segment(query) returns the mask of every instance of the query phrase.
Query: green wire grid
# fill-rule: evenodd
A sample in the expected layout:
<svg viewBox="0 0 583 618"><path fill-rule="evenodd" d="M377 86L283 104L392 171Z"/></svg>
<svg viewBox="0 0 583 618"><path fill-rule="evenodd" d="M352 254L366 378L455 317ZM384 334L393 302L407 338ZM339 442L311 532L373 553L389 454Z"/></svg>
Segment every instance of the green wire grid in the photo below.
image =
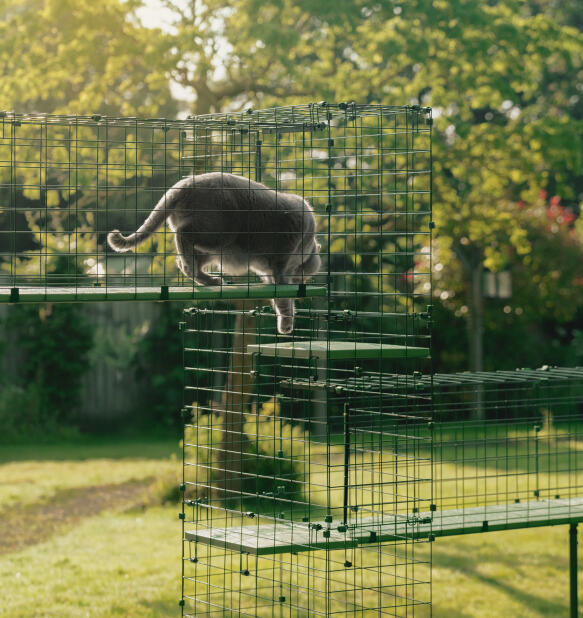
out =
<svg viewBox="0 0 583 618"><path fill-rule="evenodd" d="M251 301L211 303L187 309L184 316L185 415L183 498L183 616L425 616L430 607L431 585L427 537L398 534L390 537L363 532L369 542L358 542L351 535L373 520L406 517L409 513L429 511L432 500L430 410L419 408L419 399L431 403L430 393L416 393L410 375L430 375L431 289L430 259L431 215L431 112L427 108L323 103L193 118L193 132L187 136L189 162L201 170L210 164L208 134L228 123L242 148L252 154L247 162L254 177L279 190L300 194L315 208L323 266L313 283L327 292L298 301L295 330L289 337L276 333L274 313ZM383 391L350 393L340 385L375 374L381 383L398 374L406 386L392 398ZM219 151L221 170L238 164L232 148Z"/></svg>

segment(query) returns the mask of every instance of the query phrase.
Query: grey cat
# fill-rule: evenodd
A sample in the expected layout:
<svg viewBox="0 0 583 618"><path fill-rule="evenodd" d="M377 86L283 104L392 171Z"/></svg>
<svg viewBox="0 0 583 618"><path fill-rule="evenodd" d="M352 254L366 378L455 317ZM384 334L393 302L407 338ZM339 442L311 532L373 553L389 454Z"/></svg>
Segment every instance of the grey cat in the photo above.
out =
<svg viewBox="0 0 583 618"><path fill-rule="evenodd" d="M185 275L201 285L221 285L223 280L202 271L203 267L211 263L218 264L224 274L239 275L252 270L267 284L298 284L319 271L321 264L318 244L315 237L316 227L313 210L301 196L272 190L262 184L234 174L213 172L188 177L181 180L167 191L138 230L126 237L115 229L107 235L108 244L117 252L129 251L149 238L166 220L174 235L177 252L177 265ZM277 328L280 333L287 334L293 332L295 308L293 299L278 298L271 301L277 315Z"/></svg>

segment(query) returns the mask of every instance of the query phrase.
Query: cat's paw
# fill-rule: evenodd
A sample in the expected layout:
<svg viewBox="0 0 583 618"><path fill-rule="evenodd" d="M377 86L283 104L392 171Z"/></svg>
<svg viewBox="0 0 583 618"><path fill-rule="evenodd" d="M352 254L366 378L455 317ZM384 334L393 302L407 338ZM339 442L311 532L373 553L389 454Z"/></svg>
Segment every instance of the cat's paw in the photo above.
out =
<svg viewBox="0 0 583 618"><path fill-rule="evenodd" d="M285 335L293 333L294 324L294 320L293 316L278 315L277 320L277 329L280 334L285 334Z"/></svg>
<svg viewBox="0 0 583 618"><path fill-rule="evenodd" d="M209 283L206 285L213 285L220 286L224 285L224 282L222 278L218 277L209 276L208 279Z"/></svg>
<svg viewBox="0 0 583 618"><path fill-rule="evenodd" d="M220 286L224 285L224 281L220 277L216 277L208 275L208 274L203 272L199 272L194 278L197 283L204 286Z"/></svg>

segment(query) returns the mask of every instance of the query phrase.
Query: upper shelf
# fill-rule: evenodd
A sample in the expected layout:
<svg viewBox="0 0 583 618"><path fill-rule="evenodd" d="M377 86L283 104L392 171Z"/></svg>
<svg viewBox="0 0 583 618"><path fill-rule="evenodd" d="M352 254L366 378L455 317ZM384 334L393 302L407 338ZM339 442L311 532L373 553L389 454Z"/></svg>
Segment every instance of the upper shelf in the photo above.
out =
<svg viewBox="0 0 583 618"><path fill-rule="evenodd" d="M0 302L68 302L91 301L129 301L133 300L158 301L173 301L235 299L253 299L310 297L326 295L326 288L318 286L255 284L239 285L174 287L163 286L157 287L50 287L22 287L16 288L0 287Z"/></svg>
<svg viewBox="0 0 583 618"><path fill-rule="evenodd" d="M362 359L421 358L429 356L429 348L399 345L342 341L294 341L290 342L280 342L248 346L248 351L258 353L264 356L287 358L307 359L312 358L336 360Z"/></svg>

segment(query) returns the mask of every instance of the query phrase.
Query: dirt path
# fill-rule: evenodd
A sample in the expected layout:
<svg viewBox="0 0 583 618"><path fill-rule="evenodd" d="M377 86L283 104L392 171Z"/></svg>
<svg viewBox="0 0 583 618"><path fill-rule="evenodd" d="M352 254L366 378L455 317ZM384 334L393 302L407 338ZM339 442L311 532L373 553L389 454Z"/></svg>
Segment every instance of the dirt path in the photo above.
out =
<svg viewBox="0 0 583 618"><path fill-rule="evenodd" d="M0 554L15 552L27 547L44 541L53 535L87 517L95 515L106 509L120 509L129 508L147 503L149 496L148 489L152 482L152 478L120 484L109 484L63 491L57 493L48 501L22 507L17 506L0 512Z"/></svg>

